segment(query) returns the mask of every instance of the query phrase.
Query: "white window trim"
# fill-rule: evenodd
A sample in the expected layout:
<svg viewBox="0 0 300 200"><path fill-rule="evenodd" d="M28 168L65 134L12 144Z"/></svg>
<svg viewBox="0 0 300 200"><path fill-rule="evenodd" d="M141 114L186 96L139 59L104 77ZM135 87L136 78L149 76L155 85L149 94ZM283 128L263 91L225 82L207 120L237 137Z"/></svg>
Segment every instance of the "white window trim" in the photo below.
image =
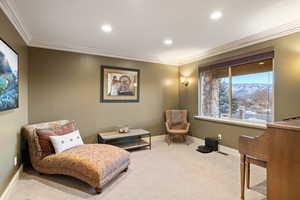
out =
<svg viewBox="0 0 300 200"><path fill-rule="evenodd" d="M253 122L245 120L240 120L232 118L219 118L203 116L194 116L195 119L203 120L208 121L216 122L220 123L229 124L240 126L252 128L262 129L266 129L267 127L266 123L261 123Z"/></svg>
<svg viewBox="0 0 300 200"><path fill-rule="evenodd" d="M222 118L210 117L201 115L202 111L201 110L201 102L202 104L201 98L202 94L201 85L201 73L198 72L198 77L199 75L198 82L198 113L199 115L193 117L196 119L209 121L235 125L253 128L264 129L268 128L267 127L267 122L265 123L261 123L253 122L245 120L241 120L233 118ZM272 120L274 123L275 119L275 84L276 86L275 79L275 58L272 59L273 64L272 71L273 75L272 80L272 98L273 102L272 107Z"/></svg>

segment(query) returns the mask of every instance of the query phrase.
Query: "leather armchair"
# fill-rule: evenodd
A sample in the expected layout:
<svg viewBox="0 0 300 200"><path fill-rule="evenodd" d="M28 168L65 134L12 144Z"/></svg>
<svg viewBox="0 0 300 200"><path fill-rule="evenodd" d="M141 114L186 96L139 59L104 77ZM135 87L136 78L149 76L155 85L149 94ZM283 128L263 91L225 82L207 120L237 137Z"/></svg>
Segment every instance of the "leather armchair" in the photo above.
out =
<svg viewBox="0 0 300 200"><path fill-rule="evenodd" d="M168 144L172 143L171 142L171 137L174 137L174 135L181 135L183 138L185 142L186 140L186 136L189 132L190 128L190 124L187 120L187 115L188 111L186 110L167 110L165 113L166 122L165 123L166 129L166 133L168 137Z"/></svg>

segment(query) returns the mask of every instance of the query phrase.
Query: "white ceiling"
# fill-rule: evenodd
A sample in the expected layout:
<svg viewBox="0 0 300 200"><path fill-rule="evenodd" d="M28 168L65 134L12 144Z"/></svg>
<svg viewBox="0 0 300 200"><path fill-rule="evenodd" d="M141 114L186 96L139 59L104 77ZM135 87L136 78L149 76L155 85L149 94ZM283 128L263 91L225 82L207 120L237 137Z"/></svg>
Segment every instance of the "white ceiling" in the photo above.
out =
<svg viewBox="0 0 300 200"><path fill-rule="evenodd" d="M118 57L169 64L179 64L191 62L197 59L261 41L293 32L299 31L300 7L300 0L1 0L1 6L9 16L17 28L24 36L30 46L44 47ZM217 21L210 20L210 13L216 10L223 11L223 18ZM112 25L113 31L109 34L101 32L101 27L105 22ZM169 47L163 44L163 39L171 38L175 43Z"/></svg>

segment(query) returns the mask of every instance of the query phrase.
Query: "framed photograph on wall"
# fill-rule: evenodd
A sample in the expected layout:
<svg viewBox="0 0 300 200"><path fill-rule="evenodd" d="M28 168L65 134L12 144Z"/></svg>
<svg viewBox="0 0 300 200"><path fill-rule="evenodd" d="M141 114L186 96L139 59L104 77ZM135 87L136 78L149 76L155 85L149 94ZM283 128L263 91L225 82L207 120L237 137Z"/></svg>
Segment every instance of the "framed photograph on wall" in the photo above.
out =
<svg viewBox="0 0 300 200"><path fill-rule="evenodd" d="M101 66L101 102L117 103L124 102L124 103L131 102L139 102L140 74L140 70L136 69L123 68L119 67Z"/></svg>
<svg viewBox="0 0 300 200"><path fill-rule="evenodd" d="M0 40L0 111L2 111L14 109L18 108L19 104L19 74L18 63L19 65L18 55L8 44L1 39Z"/></svg>

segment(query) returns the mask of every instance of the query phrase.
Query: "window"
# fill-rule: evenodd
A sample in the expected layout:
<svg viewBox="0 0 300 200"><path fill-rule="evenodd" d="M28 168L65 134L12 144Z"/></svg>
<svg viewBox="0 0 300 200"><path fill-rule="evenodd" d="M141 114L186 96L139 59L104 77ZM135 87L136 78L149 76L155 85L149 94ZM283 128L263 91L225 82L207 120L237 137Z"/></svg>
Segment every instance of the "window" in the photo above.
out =
<svg viewBox="0 0 300 200"><path fill-rule="evenodd" d="M247 59L242 65L235 61L226 63L221 65L206 67L202 72L200 67L200 115L206 117L241 120L258 123L262 123L271 122L273 119L273 114L272 110L273 104L273 57L268 56L272 58L263 59L259 59L259 61L251 62Z"/></svg>

